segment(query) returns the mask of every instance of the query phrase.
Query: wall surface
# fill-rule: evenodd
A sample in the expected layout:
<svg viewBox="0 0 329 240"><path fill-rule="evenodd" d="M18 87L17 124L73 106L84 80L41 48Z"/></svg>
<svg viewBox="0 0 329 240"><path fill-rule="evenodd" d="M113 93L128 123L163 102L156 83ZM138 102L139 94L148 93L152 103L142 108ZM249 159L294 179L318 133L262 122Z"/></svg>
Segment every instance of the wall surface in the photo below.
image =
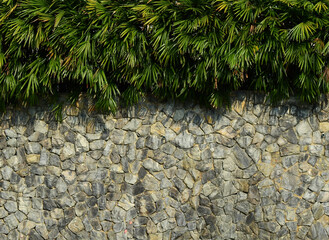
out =
<svg viewBox="0 0 329 240"><path fill-rule="evenodd" d="M329 239L329 108L325 103L321 106L302 106L291 101L277 107L272 107L264 103L263 98L258 96L251 97L241 94L233 103L232 110L208 110L196 105L182 105L171 103L156 103L149 100L129 109L121 109L115 116L90 113L86 101L81 101L77 107L66 108L63 123L57 123L46 108L41 107L24 110L10 110L1 117L0 134L0 239L203 239Z"/></svg>

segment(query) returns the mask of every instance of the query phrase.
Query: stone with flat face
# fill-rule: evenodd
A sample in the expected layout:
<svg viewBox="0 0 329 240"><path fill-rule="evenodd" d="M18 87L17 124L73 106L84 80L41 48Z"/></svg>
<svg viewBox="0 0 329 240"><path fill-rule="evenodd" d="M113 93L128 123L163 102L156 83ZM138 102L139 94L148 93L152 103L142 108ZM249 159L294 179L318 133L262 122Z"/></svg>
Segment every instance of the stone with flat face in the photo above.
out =
<svg viewBox="0 0 329 240"><path fill-rule="evenodd" d="M185 149L193 147L195 141L193 135L185 131L181 133L175 138L175 142L177 146L181 148L185 148Z"/></svg>
<svg viewBox="0 0 329 240"><path fill-rule="evenodd" d="M235 158L237 166L241 169L245 169L249 167L253 162L252 160L247 154L244 150L237 145L235 145L232 150L232 151L235 156Z"/></svg>
<svg viewBox="0 0 329 240"><path fill-rule="evenodd" d="M83 230L84 229L84 225L80 218L77 217L75 218L69 223L68 227L73 233L77 233Z"/></svg>

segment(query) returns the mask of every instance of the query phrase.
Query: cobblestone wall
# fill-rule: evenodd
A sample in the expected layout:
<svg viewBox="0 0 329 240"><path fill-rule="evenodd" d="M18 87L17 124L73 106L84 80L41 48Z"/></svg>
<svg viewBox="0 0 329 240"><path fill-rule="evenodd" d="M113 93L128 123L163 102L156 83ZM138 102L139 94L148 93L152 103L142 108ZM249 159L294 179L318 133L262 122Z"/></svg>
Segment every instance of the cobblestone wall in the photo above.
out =
<svg viewBox="0 0 329 240"><path fill-rule="evenodd" d="M269 107L260 96L247 99L242 95L233 104L232 110L209 110L193 105L184 106L179 104L145 101L130 109L121 109L115 116L90 113L82 100L77 107L66 108L63 123L57 123L46 108L30 108L26 110L10 110L1 117L0 136L0 239L174 239L329 239L329 107L296 105L293 101L277 107Z"/></svg>

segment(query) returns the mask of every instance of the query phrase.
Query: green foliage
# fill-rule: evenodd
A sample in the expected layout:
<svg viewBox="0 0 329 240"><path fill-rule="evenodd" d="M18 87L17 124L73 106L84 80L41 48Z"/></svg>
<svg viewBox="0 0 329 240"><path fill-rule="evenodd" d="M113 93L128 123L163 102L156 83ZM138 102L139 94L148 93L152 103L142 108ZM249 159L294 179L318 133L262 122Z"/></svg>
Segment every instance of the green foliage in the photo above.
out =
<svg viewBox="0 0 329 240"><path fill-rule="evenodd" d="M95 99L96 107L103 110L116 111L120 97L126 105L136 103L143 94L151 93L160 98L197 99L217 108L228 103L230 92L241 89L266 92L275 101L297 94L303 101L312 102L317 100L321 93L328 93L329 68L328 64L329 44L329 0L301 0L144 0L0 0L0 105L5 106L10 103L19 104L32 104L42 99L57 95L62 92L69 92L73 97L83 92ZM60 106L53 110L59 112Z"/></svg>

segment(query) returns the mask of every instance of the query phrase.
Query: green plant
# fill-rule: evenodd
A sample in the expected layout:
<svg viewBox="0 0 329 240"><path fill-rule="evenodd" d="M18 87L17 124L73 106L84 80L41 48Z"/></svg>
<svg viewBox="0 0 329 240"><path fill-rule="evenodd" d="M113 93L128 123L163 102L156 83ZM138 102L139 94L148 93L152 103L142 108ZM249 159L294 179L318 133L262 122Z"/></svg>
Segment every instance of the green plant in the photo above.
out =
<svg viewBox="0 0 329 240"><path fill-rule="evenodd" d="M150 93L160 98L197 99L214 107L218 107L227 103L231 92L240 89L255 90L267 93L274 102L297 94L302 101L315 102L322 93L328 93L329 70L328 65L329 43L329 17L328 13L329 1L279 0L141 0L0 0L0 104L5 107L8 103L21 104L37 103L38 99L66 92L75 95L82 92L95 99L97 109L116 111L118 98L127 104L135 104L143 94Z"/></svg>

